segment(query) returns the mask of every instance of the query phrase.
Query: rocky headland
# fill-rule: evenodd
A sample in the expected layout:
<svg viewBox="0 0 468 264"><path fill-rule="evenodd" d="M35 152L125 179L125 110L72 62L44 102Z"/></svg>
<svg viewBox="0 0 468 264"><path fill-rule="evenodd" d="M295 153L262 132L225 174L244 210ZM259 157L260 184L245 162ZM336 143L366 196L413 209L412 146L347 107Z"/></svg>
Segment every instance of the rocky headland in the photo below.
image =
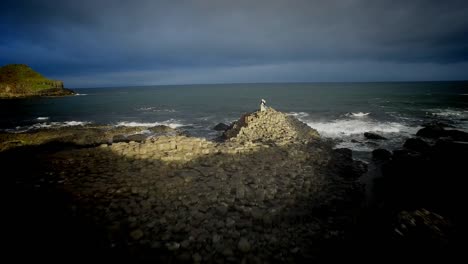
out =
<svg viewBox="0 0 468 264"><path fill-rule="evenodd" d="M33 252L36 258L63 260L62 253L80 260L111 260L206 263L325 262L341 260L372 260L375 256L398 260L408 255L421 259L452 254L458 239L453 233L462 217L461 176L458 171L467 157L463 134L432 126L439 134L430 139L421 137L407 142L401 151L376 150L371 166L382 175L377 180L373 205L366 204L364 186L358 179L368 170L366 164L353 159L350 149L333 149L334 145L305 124L272 108L247 114L229 126L222 126L223 133L217 141L191 137L169 127L134 128L99 126L86 126L0 134L0 164L8 183L6 193L11 201L7 210L9 231L7 238L13 248L10 252Z"/></svg>
<svg viewBox="0 0 468 264"><path fill-rule="evenodd" d="M65 88L62 81L50 80L44 77L30 68L29 66L22 64L11 64L0 67L0 98L16 98L40 96L63 96L76 94L72 91Z"/></svg>
<svg viewBox="0 0 468 264"><path fill-rule="evenodd" d="M112 141L123 131L102 133L106 128L82 127L73 135L65 133L62 128L12 134L2 143L7 145L0 154L5 177L12 181L11 197L14 202L11 211L15 228L11 238L17 248L35 251L48 256L46 248L77 254L84 258L97 254L105 258L127 258L134 261L191 262L293 262L322 259L332 244L340 244L344 239L344 230L353 225L362 196L362 187L356 180L366 167L351 159L351 153L333 150L331 143L322 139L315 130L293 118L271 108L266 111L246 114L225 132L222 139L213 141L186 136L169 129L142 141ZM27 135L37 139L26 142Z"/></svg>

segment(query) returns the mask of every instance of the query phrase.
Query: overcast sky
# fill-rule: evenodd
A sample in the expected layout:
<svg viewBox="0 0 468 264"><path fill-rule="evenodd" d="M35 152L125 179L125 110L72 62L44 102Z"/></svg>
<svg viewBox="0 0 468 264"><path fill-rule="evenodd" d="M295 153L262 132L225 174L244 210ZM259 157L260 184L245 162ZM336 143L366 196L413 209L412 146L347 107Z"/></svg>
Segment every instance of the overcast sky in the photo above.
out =
<svg viewBox="0 0 468 264"><path fill-rule="evenodd" d="M87 87L168 84L261 82L383 81L441 80L468 80L468 1L430 0L383 1L375 0L267 0L182 0L178 1L134 0L29 0L2 0L0 4L0 64L24 63L48 77L63 80L68 88Z"/></svg>

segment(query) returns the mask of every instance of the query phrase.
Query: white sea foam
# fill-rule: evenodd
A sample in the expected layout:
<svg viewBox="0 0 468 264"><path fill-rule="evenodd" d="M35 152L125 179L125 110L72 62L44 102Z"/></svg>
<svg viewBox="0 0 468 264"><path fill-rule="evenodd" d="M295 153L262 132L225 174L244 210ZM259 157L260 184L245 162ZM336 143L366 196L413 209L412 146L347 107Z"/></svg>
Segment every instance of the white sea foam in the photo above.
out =
<svg viewBox="0 0 468 264"><path fill-rule="evenodd" d="M138 127L152 127L160 125L163 125L168 126L172 128L176 128L184 126L186 126L179 121L177 120L172 119L168 120L160 122L130 122L126 121L118 122L116 126Z"/></svg>
<svg viewBox="0 0 468 264"><path fill-rule="evenodd" d="M468 116L468 110L464 110L446 109L429 109L432 115L440 117L451 118L467 118Z"/></svg>
<svg viewBox="0 0 468 264"><path fill-rule="evenodd" d="M309 114L305 112L289 112L291 113L287 113L287 115L293 116L299 119L301 119L309 116Z"/></svg>
<svg viewBox="0 0 468 264"><path fill-rule="evenodd" d="M28 126L18 126L14 129L8 129L5 131L12 132L26 132L32 130L50 128L70 127L71 126L83 126L91 123L92 122L80 121L67 121L63 122L46 122L38 123Z"/></svg>
<svg viewBox="0 0 468 264"><path fill-rule="evenodd" d="M48 117L38 117L35 119L40 120L47 120L50 118Z"/></svg>
<svg viewBox="0 0 468 264"><path fill-rule="evenodd" d="M89 94L84 94L76 93L75 96L85 96Z"/></svg>
<svg viewBox="0 0 468 264"><path fill-rule="evenodd" d="M336 138L340 138L344 136L348 136L360 134L367 132L393 133L406 132L413 132L417 131L417 128L408 127L403 124L395 122L380 122L357 119L347 120L349 119L342 119L325 122L314 122L310 121L306 122L311 128L317 129L320 134L326 137Z"/></svg>
<svg viewBox="0 0 468 264"><path fill-rule="evenodd" d="M351 112L352 113L348 113L347 116L354 117L364 117L369 115L371 113L367 112L369 113L359 112L355 113Z"/></svg>
<svg viewBox="0 0 468 264"><path fill-rule="evenodd" d="M52 124L56 124L60 126L81 126L86 125L91 123L92 122L75 121L68 121L64 122L52 122Z"/></svg>
<svg viewBox="0 0 468 264"><path fill-rule="evenodd" d="M136 109L137 111L150 112L166 112L171 113L178 112L174 109L170 109L155 107L141 107Z"/></svg>

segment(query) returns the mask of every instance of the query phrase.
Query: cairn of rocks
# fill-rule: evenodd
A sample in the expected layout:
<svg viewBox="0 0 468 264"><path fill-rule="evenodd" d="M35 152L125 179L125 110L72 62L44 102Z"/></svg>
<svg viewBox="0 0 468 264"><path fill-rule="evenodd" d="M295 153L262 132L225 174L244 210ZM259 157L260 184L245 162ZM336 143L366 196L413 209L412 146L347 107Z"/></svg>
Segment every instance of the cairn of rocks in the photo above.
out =
<svg viewBox="0 0 468 264"><path fill-rule="evenodd" d="M304 123L291 116L279 112L270 107L263 111L259 111L244 115L237 121L233 124L231 128L224 133L224 137L232 141L239 142L254 142L258 141L265 142L273 142L279 144L284 144L302 142L307 142L320 137L316 130L311 128Z"/></svg>

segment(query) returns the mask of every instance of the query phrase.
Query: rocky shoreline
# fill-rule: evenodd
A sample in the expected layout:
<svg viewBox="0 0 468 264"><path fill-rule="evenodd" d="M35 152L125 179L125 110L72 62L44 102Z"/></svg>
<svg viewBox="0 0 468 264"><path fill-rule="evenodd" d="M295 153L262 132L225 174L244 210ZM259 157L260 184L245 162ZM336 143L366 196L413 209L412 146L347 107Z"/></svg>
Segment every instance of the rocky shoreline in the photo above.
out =
<svg viewBox="0 0 468 264"><path fill-rule="evenodd" d="M0 135L1 144L0 161L9 183L8 194L14 201L11 205L13 247L17 250L33 251L44 257L62 259L58 254L66 252L85 260L98 258L135 261L232 263L295 262L322 262L349 258L366 259L356 253L359 246L371 246L368 240L374 230L391 232L377 241L391 241L394 222L390 218L400 214L401 224L414 216L413 211L399 212L419 208L389 207L392 197L384 197L385 206L363 210L364 194L363 185L357 180L367 169L366 164L352 159L352 151L345 149L333 149L332 143L320 137L316 131L294 118L268 107L268 111L259 111L244 115L224 132L222 139L214 141L191 137L165 127L156 128L151 137L129 137L129 132L141 136L142 128L83 127ZM391 154L384 159L375 161L385 167L396 159L399 154ZM415 215L433 216L425 211L417 211ZM368 225L372 219L379 222Z"/></svg>

